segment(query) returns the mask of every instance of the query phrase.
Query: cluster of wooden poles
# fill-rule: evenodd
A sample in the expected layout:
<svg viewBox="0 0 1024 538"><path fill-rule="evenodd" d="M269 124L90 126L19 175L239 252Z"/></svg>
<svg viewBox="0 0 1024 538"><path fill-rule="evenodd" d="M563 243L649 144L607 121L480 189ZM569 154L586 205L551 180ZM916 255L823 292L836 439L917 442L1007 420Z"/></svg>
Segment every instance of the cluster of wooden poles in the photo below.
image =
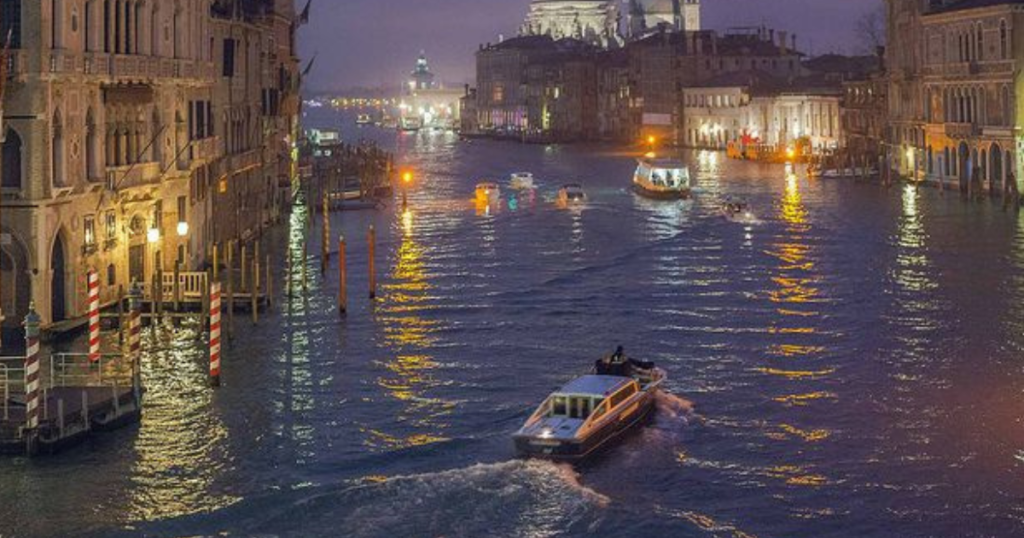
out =
<svg viewBox="0 0 1024 538"><path fill-rule="evenodd" d="M209 288L210 337L209 341L210 369L210 379L213 386L220 386L221 354L221 315L223 306L219 271L218 249L214 246L213 253L214 263ZM347 244L343 235L338 238L339 272L338 311L341 316L346 315L348 308L348 289ZM377 294L376 261L376 229L371 225L367 233L369 289L369 299L374 300ZM227 284L228 336L233 339L234 298L233 289L233 245L229 242L227 260ZM260 285L259 243L256 243L253 261L252 312L252 320L254 324L258 323L258 297ZM321 276L326 277L331 258L329 213L325 212L321 258ZM308 243L303 241L301 261L301 284L303 292L308 291ZM293 297L294 278L293 255L289 246L287 258L287 295L289 299ZM269 255L266 259L266 272L267 286L266 290L267 304L271 304L273 290ZM241 279L242 288L246 286L246 274L243 269ZM243 263L246 258L246 250L243 245L241 252Z"/></svg>

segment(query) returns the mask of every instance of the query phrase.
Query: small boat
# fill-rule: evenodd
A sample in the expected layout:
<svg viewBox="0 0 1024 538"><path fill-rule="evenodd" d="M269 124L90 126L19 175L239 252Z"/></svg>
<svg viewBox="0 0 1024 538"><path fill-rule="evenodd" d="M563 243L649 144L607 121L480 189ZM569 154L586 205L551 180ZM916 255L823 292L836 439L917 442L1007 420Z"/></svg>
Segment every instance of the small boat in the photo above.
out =
<svg viewBox="0 0 1024 538"><path fill-rule="evenodd" d="M496 182L482 182L477 185L475 191L475 199L478 203L491 204L497 203L501 197L500 188Z"/></svg>
<svg viewBox="0 0 1024 538"><path fill-rule="evenodd" d="M549 396L513 436L517 453L522 456L563 461L579 461L607 446L638 425L650 416L655 406L655 396L666 376L665 372L651 363L627 358L620 347L614 354L598 360L592 373L574 379Z"/></svg>
<svg viewBox="0 0 1024 538"><path fill-rule="evenodd" d="M690 195L691 188L690 181L690 175L688 167L680 161L669 159L644 158L638 160L638 166L635 172L633 181L634 189L639 195L660 200L676 200L686 198Z"/></svg>
<svg viewBox="0 0 1024 538"><path fill-rule="evenodd" d="M536 188L533 174L529 172L518 172L511 174L510 188L514 190L528 190Z"/></svg>
<svg viewBox="0 0 1024 538"><path fill-rule="evenodd" d="M361 126L365 125L369 125L373 123L372 119L369 114L359 114L356 119L356 124Z"/></svg>
<svg viewBox="0 0 1024 538"><path fill-rule="evenodd" d="M586 195L581 185L579 184L566 184L559 189L557 199L559 204L565 206L586 202Z"/></svg>
<svg viewBox="0 0 1024 538"><path fill-rule="evenodd" d="M819 171L819 176L822 178L841 179L872 177L879 175L877 169L864 167L866 168L852 168L830 169Z"/></svg>
<svg viewBox="0 0 1024 538"><path fill-rule="evenodd" d="M733 222L748 224L753 224L759 221L752 212L748 204L744 202L737 202L727 201L721 205L721 211L724 218Z"/></svg>
<svg viewBox="0 0 1024 538"><path fill-rule="evenodd" d="M399 128L401 131L412 132L419 131L423 127L423 123L421 118L417 117L410 117L402 117L399 124Z"/></svg>

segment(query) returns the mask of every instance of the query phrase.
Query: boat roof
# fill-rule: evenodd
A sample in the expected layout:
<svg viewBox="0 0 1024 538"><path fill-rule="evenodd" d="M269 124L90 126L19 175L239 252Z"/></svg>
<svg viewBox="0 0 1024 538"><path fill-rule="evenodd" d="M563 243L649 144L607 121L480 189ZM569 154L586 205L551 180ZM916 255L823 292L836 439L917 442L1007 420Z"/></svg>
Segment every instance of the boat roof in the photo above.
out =
<svg viewBox="0 0 1024 538"><path fill-rule="evenodd" d="M600 375L586 375L581 377L577 378L563 386L557 393L560 394L572 394L589 395L602 398L608 396L629 383L632 379L627 377Z"/></svg>
<svg viewBox="0 0 1024 538"><path fill-rule="evenodd" d="M641 164L645 164L653 168L664 169L683 169L687 166L681 161L676 159L664 158L644 158L639 160Z"/></svg>

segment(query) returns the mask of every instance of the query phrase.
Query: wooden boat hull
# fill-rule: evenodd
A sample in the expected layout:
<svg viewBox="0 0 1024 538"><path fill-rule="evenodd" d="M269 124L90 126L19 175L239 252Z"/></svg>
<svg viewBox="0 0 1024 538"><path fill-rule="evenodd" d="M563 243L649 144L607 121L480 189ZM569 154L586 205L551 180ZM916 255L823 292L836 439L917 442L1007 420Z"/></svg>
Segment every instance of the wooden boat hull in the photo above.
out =
<svg viewBox="0 0 1024 538"><path fill-rule="evenodd" d="M582 440L541 439L531 436L515 436L514 441L517 454L521 457L535 458L563 462L579 462L609 447L615 442L642 424L652 416L655 406L654 393L645 393L632 410L627 409L619 413L617 418L608 421L606 425Z"/></svg>
<svg viewBox="0 0 1024 538"><path fill-rule="evenodd" d="M690 190L651 190L646 188L638 183L634 183L633 188L634 192L639 195L648 198L656 200L680 200L689 198L690 194Z"/></svg>

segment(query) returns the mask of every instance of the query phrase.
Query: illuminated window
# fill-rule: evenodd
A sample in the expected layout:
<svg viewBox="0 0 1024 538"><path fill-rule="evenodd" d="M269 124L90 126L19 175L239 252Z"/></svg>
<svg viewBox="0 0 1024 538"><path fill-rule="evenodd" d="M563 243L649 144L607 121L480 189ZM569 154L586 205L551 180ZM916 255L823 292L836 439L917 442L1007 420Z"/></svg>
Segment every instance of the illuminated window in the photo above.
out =
<svg viewBox="0 0 1024 538"><path fill-rule="evenodd" d="M86 216L84 219L84 241L86 246L92 246L96 244L95 227L95 216Z"/></svg>
<svg viewBox="0 0 1024 538"><path fill-rule="evenodd" d="M113 211L108 211L105 216L105 223L106 237L108 240L116 238L117 232L117 222L116 213Z"/></svg>

